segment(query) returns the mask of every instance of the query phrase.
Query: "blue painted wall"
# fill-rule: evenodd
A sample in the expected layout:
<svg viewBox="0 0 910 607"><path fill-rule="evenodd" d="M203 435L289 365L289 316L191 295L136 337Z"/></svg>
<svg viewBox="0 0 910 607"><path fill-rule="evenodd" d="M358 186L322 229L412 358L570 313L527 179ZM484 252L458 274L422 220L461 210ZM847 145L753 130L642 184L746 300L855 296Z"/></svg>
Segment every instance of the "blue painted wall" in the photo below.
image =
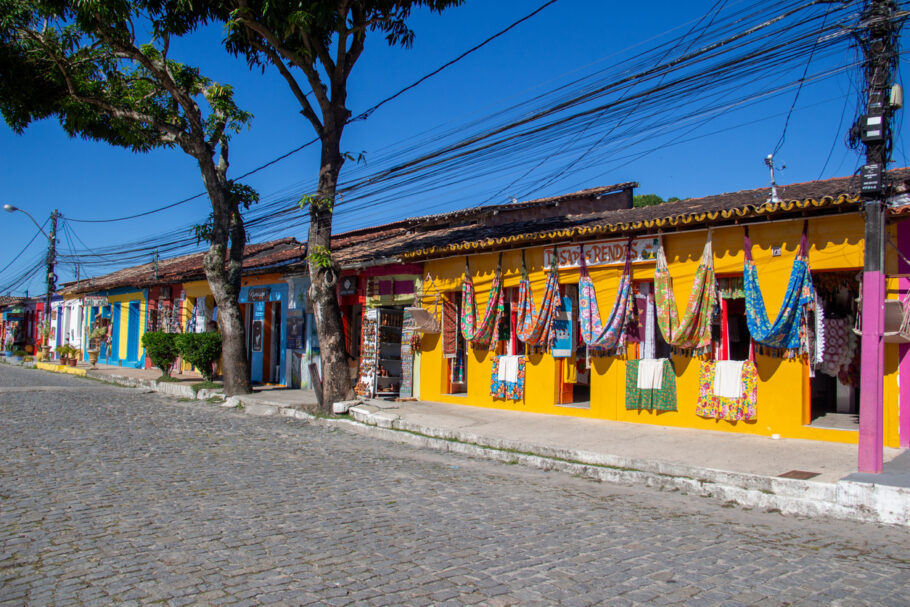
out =
<svg viewBox="0 0 910 607"><path fill-rule="evenodd" d="M288 285L285 283L277 284L257 285L242 288L239 297L239 304L251 303L249 299L249 289L269 288L269 302L280 302L281 330L279 336L279 384L288 385L286 375L286 345L288 298ZM263 352L251 352L251 381L256 382L262 382L264 373L263 364ZM265 315L265 302L253 302L253 320L263 320Z"/></svg>

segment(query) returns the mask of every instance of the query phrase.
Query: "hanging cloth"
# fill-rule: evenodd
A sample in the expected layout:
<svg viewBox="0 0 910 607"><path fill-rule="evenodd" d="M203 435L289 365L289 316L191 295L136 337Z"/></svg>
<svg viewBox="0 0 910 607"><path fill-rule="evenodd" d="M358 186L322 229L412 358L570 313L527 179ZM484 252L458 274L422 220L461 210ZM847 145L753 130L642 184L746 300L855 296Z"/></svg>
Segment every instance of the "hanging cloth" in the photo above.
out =
<svg viewBox="0 0 910 607"><path fill-rule="evenodd" d="M501 274L501 253L489 294L488 302L483 319L477 325L475 319L477 318L474 287L467 259L465 270L465 280L462 286L462 313L460 326L462 335L466 341L470 342L472 347L476 349L489 349L491 342L498 342L500 321L504 310L504 298Z"/></svg>
<svg viewBox="0 0 910 607"><path fill-rule="evenodd" d="M677 411L676 376L671 361L667 359L645 360L631 359L626 361L626 377L625 406L626 410L643 409L653 409L665 411ZM638 377L642 371L648 376L643 378Z"/></svg>
<svg viewBox="0 0 910 607"><path fill-rule="evenodd" d="M583 245L580 245L579 313L582 337L585 344L594 351L615 351L624 344L624 329L630 311L631 299L631 249L632 241L630 237L626 249L625 265L620 280L616 298L606 323L602 323L593 283L587 271Z"/></svg>
<svg viewBox="0 0 910 607"><path fill-rule="evenodd" d="M747 325L753 340L759 344L770 348L784 350L790 355L798 354L802 344L806 344L807 314L816 299L808 262L807 222L805 222L798 252L794 260L787 288L781 308L773 325L769 322L758 279L757 271L751 252L751 243L747 227L745 231L744 280Z"/></svg>
<svg viewBox="0 0 910 607"><path fill-rule="evenodd" d="M199 314L199 304L200 298L197 298L195 302L193 310L186 323L184 333L197 333L197 318Z"/></svg>
<svg viewBox="0 0 910 607"><path fill-rule="evenodd" d="M704 361L699 372L699 394L695 413L702 417L735 421L748 421L756 419L757 387L757 369L753 361ZM732 371L737 374L732 378L735 389L729 389L730 378L723 375Z"/></svg>
<svg viewBox="0 0 910 607"><path fill-rule="evenodd" d="M522 278L519 285L519 293L518 310L516 322L516 333L520 340L533 347L544 348L550 347L555 339L554 321L557 313L560 309L557 250L554 246L551 265L547 278L539 315L535 310L532 291L525 264L524 253L522 251Z"/></svg>
<svg viewBox="0 0 910 607"><path fill-rule="evenodd" d="M717 301L716 286L713 263L713 251L710 229L701 259L695 274L695 279L683 319L679 321L676 303L672 288L672 283L665 255L662 238L659 242L654 282L657 321L666 342L677 349L705 353L711 349L711 324Z"/></svg>

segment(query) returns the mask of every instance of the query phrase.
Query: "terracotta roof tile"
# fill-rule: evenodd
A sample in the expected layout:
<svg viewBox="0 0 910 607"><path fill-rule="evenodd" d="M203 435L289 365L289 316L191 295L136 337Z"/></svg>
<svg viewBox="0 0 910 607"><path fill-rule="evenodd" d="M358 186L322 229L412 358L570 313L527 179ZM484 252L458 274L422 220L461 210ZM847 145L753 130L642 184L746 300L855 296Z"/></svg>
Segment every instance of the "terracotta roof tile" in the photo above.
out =
<svg viewBox="0 0 910 607"><path fill-rule="evenodd" d="M689 199L652 206L549 218L540 221L494 226L457 226L394 241L401 248L399 253L404 260L415 260L461 253L474 250L503 248L520 243L549 242L577 238L581 239L619 232L642 231L687 225L696 225L722 220L857 203L858 184L852 176L777 187L780 203L769 202L770 188L762 188ZM894 192L910 191L910 167L887 172ZM373 249L379 253L386 247L374 245Z"/></svg>
<svg viewBox="0 0 910 607"><path fill-rule="evenodd" d="M64 285L60 292L64 294L75 294L109 290L122 287L143 288L157 284L164 284L205 279L202 263L205 252L200 252L158 261L156 272L154 262L122 269L109 274ZM260 273L284 264L302 259L305 255L305 245L300 243L292 237L263 243L249 244L245 247L243 267L245 275Z"/></svg>

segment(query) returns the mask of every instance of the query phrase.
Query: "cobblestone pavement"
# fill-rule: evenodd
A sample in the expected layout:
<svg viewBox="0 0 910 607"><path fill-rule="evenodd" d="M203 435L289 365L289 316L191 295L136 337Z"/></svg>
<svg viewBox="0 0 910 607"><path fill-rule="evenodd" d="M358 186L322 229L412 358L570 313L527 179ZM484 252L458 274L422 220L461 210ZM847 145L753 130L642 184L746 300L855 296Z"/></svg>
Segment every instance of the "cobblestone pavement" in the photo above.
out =
<svg viewBox="0 0 910 607"><path fill-rule="evenodd" d="M248 417L204 403L183 402L79 379L0 366L0 604L9 605L264 605L590 605L907 605L910 600L910 530L827 520L808 520L728 507L713 500L641 488L622 487L398 445L284 419ZM59 386L53 391L12 391L8 387Z"/></svg>

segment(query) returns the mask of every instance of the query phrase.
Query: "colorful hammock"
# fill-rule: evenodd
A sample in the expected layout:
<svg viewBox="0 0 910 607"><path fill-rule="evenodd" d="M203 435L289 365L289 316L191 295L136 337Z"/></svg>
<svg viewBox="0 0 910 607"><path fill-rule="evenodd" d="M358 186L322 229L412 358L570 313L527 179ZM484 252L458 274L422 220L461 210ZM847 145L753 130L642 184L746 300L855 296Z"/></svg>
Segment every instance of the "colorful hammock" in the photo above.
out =
<svg viewBox="0 0 910 607"><path fill-rule="evenodd" d="M672 282L667 264L662 238L659 244L654 283L657 321L666 342L678 350L691 351L694 355L709 352L711 345L711 324L717 300L716 287L713 263L713 251L710 230L697 271L683 320L679 321L676 303L672 288Z"/></svg>
<svg viewBox="0 0 910 607"><path fill-rule="evenodd" d="M626 250L625 264L619 285L615 302L606 323L602 323L593 283L587 271L583 244L580 248L579 315L583 341L591 350L600 352L615 351L624 344L624 328L630 311L631 293L631 247L632 241L630 237Z"/></svg>
<svg viewBox="0 0 910 607"><path fill-rule="evenodd" d="M757 271L751 252L751 243L747 227L745 231L744 258L744 280L747 326L754 341L763 346L787 351L787 355L796 355L805 341L807 330L807 311L814 305L815 293L808 262L807 224L805 222L798 252L794 260L787 288L781 308L773 325L769 321L759 284Z"/></svg>
<svg viewBox="0 0 910 607"><path fill-rule="evenodd" d="M532 291L525 264L524 253L522 253L522 278L519 284L519 297L516 321L516 334L519 339L528 345L538 348L549 348L555 339L554 320L561 306L559 289L557 252L554 246L553 258L548 274L539 315L535 310Z"/></svg>
<svg viewBox="0 0 910 607"><path fill-rule="evenodd" d="M465 280L462 287L462 314L460 324L462 336L476 349L489 349L491 343L498 341L499 326L504 310L504 298L501 274L501 255L500 262L497 266L489 294L487 307L483 318L478 325L474 323L477 317L475 291L467 260L465 270Z"/></svg>

